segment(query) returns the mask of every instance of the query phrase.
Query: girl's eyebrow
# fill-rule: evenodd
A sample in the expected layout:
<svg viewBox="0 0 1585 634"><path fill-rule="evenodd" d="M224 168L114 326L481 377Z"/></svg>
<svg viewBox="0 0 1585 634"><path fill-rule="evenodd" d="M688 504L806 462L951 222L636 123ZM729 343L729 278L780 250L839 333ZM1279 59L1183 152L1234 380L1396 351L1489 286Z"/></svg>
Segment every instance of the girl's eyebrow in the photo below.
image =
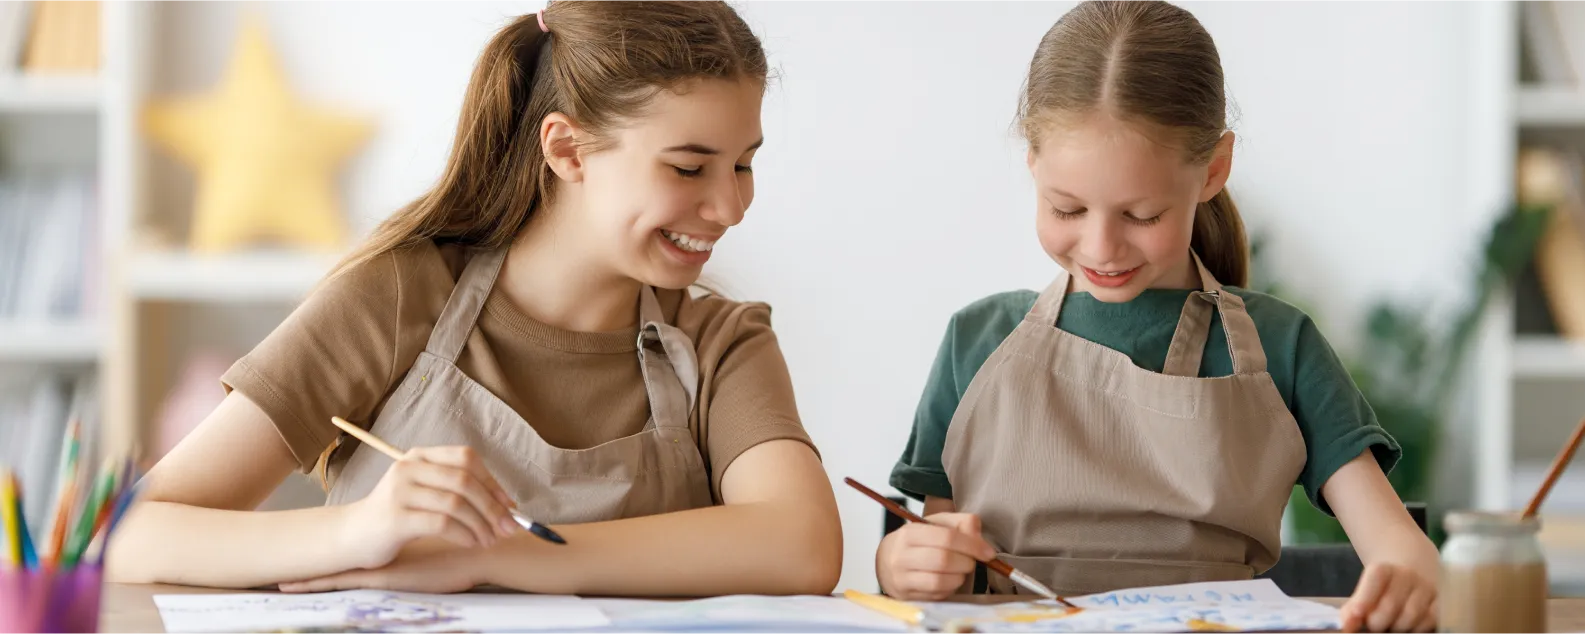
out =
<svg viewBox="0 0 1585 634"><path fill-rule="evenodd" d="M681 152L690 153L708 156L720 155L721 151L711 147L696 143L688 143L686 144L668 147L663 149L663 152ZM757 149L764 143L764 138L762 137L750 146L745 152Z"/></svg>
<svg viewBox="0 0 1585 634"><path fill-rule="evenodd" d="M1048 187L1047 191L1054 194L1075 200L1083 200L1082 198L1066 192L1055 187ZM1129 207L1148 201L1148 197L1141 198L1121 203L1120 206Z"/></svg>

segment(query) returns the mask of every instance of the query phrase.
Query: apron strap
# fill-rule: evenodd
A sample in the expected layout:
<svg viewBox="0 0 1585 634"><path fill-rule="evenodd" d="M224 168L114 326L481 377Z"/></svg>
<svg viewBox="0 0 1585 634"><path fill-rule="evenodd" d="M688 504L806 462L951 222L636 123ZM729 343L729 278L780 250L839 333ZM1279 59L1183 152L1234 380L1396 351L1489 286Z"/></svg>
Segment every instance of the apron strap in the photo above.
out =
<svg viewBox="0 0 1585 634"><path fill-rule="evenodd" d="M1025 320L1052 327L1056 327L1060 313L1071 279L1070 275L1065 268L1059 267L1057 276L1041 294L1029 312L1025 315Z"/></svg>
<svg viewBox="0 0 1585 634"><path fill-rule="evenodd" d="M1242 298L1224 289L1205 267L1197 254L1191 253L1204 290L1191 293L1186 301L1171 342L1163 371L1165 375L1197 378L1211 324L1211 308L1214 304L1221 316L1235 374L1254 374L1266 371L1267 361L1255 327L1245 308Z"/></svg>
<svg viewBox="0 0 1585 634"><path fill-rule="evenodd" d="M690 415L696 402L699 378L698 366L693 345L690 339L677 328L666 323L652 288L644 285L640 297L640 326L637 343L639 360L650 405L651 415L645 426L646 430L658 427L687 430Z"/></svg>
<svg viewBox="0 0 1585 634"><path fill-rule="evenodd" d="M455 363L476 325L480 312L490 294L504 262L507 251L505 247L487 251L476 251L466 266L447 301L426 345L426 352Z"/></svg>

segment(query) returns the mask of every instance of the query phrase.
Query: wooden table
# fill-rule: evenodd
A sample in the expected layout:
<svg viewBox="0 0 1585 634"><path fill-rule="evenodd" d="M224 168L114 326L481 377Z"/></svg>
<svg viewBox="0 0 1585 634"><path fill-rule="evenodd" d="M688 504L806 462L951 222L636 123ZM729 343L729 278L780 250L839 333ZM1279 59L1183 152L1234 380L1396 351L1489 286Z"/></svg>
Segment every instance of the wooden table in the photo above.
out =
<svg viewBox="0 0 1585 634"><path fill-rule="evenodd" d="M164 632L163 624L152 597L158 594L196 594L235 593L240 591L165 585L120 584L110 583L105 586L101 609L101 632ZM1585 597L1571 597L1550 599L1548 625L1551 632L1585 632ZM1340 606L1342 599L1323 598L1316 601Z"/></svg>

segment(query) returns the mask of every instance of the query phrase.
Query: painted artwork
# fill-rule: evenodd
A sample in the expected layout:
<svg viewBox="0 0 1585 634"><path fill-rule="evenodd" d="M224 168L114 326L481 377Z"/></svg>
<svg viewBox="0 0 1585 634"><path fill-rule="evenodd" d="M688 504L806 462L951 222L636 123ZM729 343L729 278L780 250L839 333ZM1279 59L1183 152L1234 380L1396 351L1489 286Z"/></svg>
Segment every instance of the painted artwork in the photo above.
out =
<svg viewBox="0 0 1585 634"><path fill-rule="evenodd" d="M1337 630L1341 625L1337 607L1286 596L1269 580L1187 584L1125 590L1069 598L1079 609L1073 610L1050 601L1021 602L996 605L975 605L935 603L924 606L933 618L954 627L972 627L981 631L1008 632L1157 632Z"/></svg>

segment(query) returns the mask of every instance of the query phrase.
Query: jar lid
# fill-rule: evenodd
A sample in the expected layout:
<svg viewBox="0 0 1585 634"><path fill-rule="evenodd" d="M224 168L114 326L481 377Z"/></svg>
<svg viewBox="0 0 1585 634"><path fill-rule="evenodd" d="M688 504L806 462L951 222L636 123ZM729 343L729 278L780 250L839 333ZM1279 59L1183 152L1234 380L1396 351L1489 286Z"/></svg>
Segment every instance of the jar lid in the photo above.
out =
<svg viewBox="0 0 1585 634"><path fill-rule="evenodd" d="M1537 532L1540 527L1539 517L1522 518L1519 512L1454 511L1449 513L1445 520L1445 527L1451 533L1523 534Z"/></svg>

